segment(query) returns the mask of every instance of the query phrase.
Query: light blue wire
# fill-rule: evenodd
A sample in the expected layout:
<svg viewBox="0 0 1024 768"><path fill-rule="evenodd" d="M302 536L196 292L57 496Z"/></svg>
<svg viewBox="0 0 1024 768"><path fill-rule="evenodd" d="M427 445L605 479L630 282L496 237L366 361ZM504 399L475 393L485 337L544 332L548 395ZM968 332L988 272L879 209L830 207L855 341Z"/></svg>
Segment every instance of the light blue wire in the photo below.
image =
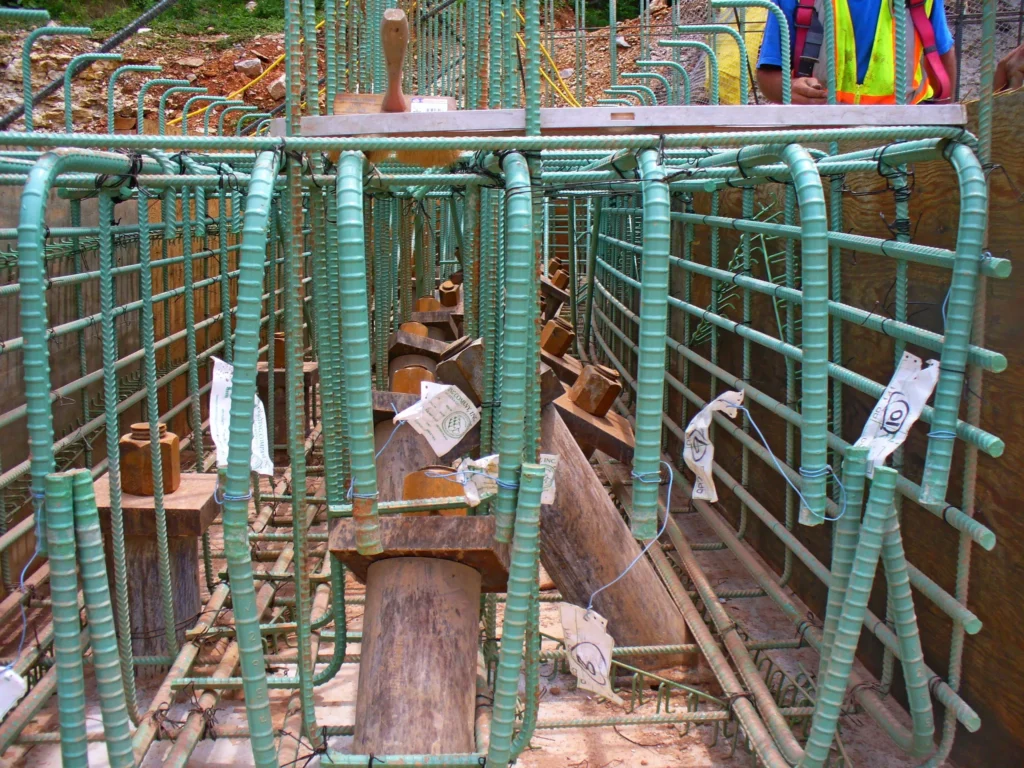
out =
<svg viewBox="0 0 1024 768"><path fill-rule="evenodd" d="M951 290L951 286L945 297L941 306L941 313L943 322L943 326L944 332L946 327L947 319L948 306Z"/></svg>
<svg viewBox="0 0 1024 768"><path fill-rule="evenodd" d="M587 607L588 613L592 608L593 602L596 595L612 586L621 580L643 557L653 545L665 532L671 512L672 489L674 477L672 468L666 461L660 463L665 466L668 471L668 487L666 497L665 516L661 527L656 536L651 539L627 567L612 581L597 589L591 595ZM660 468L658 472L640 473L631 472L632 479L640 482L660 484L661 480ZM650 477L655 475L657 479Z"/></svg>
<svg viewBox="0 0 1024 768"><path fill-rule="evenodd" d="M354 492L354 478L351 478L346 497L350 500L354 498L365 499L374 499L378 497L379 493L374 493L370 494ZM405 420L400 420L395 426L388 438L380 450L375 453L375 460L379 458L384 451L388 446L400 427L407 423ZM392 407L396 414L398 413L397 408L393 402Z"/></svg>
<svg viewBox="0 0 1024 768"><path fill-rule="evenodd" d="M735 408L745 413L775 465L777 471L798 496L806 509L812 508L795 484L791 481L771 449L767 441L748 408L736 404ZM830 465L815 469L806 469L802 467L798 470L801 476L809 478L819 478L831 474L840 489L841 495L841 505L839 514L835 517L829 517L823 514L820 516L826 521L836 521L842 518L846 511L847 505L845 487Z"/></svg>
<svg viewBox="0 0 1024 768"><path fill-rule="evenodd" d="M27 634L27 616L24 603L19 603L22 622L20 638L17 651L12 662L0 668L0 673L14 668L14 663L19 659L24 648ZM19 584L20 591L25 592L25 580L28 569L40 553L37 542L33 555L27 562L20 573Z"/></svg>

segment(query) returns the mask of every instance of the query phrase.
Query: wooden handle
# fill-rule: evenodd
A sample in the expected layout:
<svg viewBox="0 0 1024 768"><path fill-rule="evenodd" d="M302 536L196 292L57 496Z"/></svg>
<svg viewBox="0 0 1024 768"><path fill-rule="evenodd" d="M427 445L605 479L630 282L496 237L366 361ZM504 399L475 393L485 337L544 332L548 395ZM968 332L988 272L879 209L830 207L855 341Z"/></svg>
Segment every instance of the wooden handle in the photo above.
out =
<svg viewBox="0 0 1024 768"><path fill-rule="evenodd" d="M381 112L407 112L407 105L402 90L402 74L404 59L410 36L408 20L402 9L393 8L385 10L381 25L381 44L387 70L388 86L381 108Z"/></svg>

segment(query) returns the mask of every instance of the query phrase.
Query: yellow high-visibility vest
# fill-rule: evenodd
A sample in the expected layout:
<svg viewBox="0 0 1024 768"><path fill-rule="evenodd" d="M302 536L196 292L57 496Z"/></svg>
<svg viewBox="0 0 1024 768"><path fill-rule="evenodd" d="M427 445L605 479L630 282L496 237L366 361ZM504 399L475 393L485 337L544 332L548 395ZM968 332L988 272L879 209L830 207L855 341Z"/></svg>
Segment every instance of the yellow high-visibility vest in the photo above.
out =
<svg viewBox="0 0 1024 768"><path fill-rule="evenodd" d="M833 59L835 63L837 103L858 104L895 104L894 88L895 80L895 25L893 17L893 0L882 0L874 40L869 67L862 83L857 83L857 56L854 30L847 0L831 0L835 19L835 46ZM925 72L923 47L908 14L906 23L908 50L907 66L909 91L905 102L914 104L930 98L934 93ZM934 0L926 0L926 11L930 16ZM907 13L902 0L894 0L900 4L900 12ZM824 71L820 79L824 83ZM823 64L818 65L824 70Z"/></svg>

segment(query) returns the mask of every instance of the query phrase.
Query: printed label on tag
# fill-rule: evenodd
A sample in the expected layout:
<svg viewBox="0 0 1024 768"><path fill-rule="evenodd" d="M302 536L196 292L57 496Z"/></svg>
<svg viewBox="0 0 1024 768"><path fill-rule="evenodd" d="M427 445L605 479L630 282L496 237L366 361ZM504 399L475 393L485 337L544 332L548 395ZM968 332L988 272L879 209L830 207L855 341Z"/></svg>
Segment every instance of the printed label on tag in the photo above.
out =
<svg viewBox="0 0 1024 768"><path fill-rule="evenodd" d="M444 455L457 445L462 439L480 420L480 412L457 386L423 382L421 386L421 399L408 408L394 416L393 422L404 421L425 438L438 456Z"/></svg>
<svg viewBox="0 0 1024 768"><path fill-rule="evenodd" d="M864 446L868 448L867 465L867 476L872 478L874 468L883 465L885 461L905 440L910 429L920 416L924 406L934 391L939 375L939 361L929 360L927 366L922 369L922 359L905 352L891 380L873 409L855 446Z"/></svg>
<svg viewBox="0 0 1024 768"><path fill-rule="evenodd" d="M448 112L448 103L447 99L433 98L415 97L410 100L410 112Z"/></svg>
<svg viewBox="0 0 1024 768"><path fill-rule="evenodd" d="M212 357L213 367L210 396L210 432L216 448L218 467L227 467L230 437L230 417L233 371L233 366L216 357ZM274 468L269 451L267 422L263 403L256 394L254 401L252 428L252 442L251 469L261 475L273 476Z"/></svg>
<svg viewBox="0 0 1024 768"><path fill-rule="evenodd" d="M0 721L4 718L7 714L25 694L28 689L26 681L11 668L6 668L0 675Z"/></svg>
<svg viewBox="0 0 1024 768"><path fill-rule="evenodd" d="M724 393L706 405L690 422L685 431L685 437L683 458L686 464L695 475L693 498L713 502L718 500L717 494L712 474L714 447L709 438L709 428L715 411L723 412L730 418L735 418L737 414L736 406L743 404L743 392L730 391Z"/></svg>
<svg viewBox="0 0 1024 768"><path fill-rule="evenodd" d="M556 491L556 472L559 460L559 456L554 454L540 454L539 458L539 462L544 468L545 472L541 499L541 503L549 505L555 503Z"/></svg>
<svg viewBox="0 0 1024 768"><path fill-rule="evenodd" d="M607 620L592 610L563 602L559 604L563 636L568 656L568 664L571 672L577 679L579 688L595 693L621 706L625 703L611 688L610 672L614 639L606 632Z"/></svg>
<svg viewBox="0 0 1024 768"><path fill-rule="evenodd" d="M465 495L471 506L478 506L483 498L497 493L497 479L499 458L497 453L474 460L466 458L456 465L457 478L463 485Z"/></svg>

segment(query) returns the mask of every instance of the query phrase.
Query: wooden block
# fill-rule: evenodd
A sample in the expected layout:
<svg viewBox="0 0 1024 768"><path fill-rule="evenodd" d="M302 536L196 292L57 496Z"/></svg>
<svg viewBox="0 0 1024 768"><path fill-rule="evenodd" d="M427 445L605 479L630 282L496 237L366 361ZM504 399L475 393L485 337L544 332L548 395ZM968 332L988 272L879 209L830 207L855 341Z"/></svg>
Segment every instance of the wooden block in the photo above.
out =
<svg viewBox="0 0 1024 768"><path fill-rule="evenodd" d="M390 421L396 413L406 409L419 400L419 394L409 394L405 393L373 391L373 416L375 424L382 421Z"/></svg>
<svg viewBox="0 0 1024 768"><path fill-rule="evenodd" d="M431 383L435 381L434 373L419 365L412 365L397 370L391 377L391 391L419 396L421 392L421 384L425 381Z"/></svg>
<svg viewBox="0 0 1024 768"><path fill-rule="evenodd" d="M570 277L568 272L562 269L560 269L552 273L550 278L553 285L560 289L565 290L569 284Z"/></svg>
<svg viewBox="0 0 1024 768"><path fill-rule="evenodd" d="M540 404L542 408L564 394L564 386L553 369L543 362L540 365Z"/></svg>
<svg viewBox="0 0 1024 768"><path fill-rule="evenodd" d="M413 312L410 316L410 320L422 323L430 328L444 328L450 335L449 340L457 339L461 334L460 327L461 315L447 310L440 310L428 312Z"/></svg>
<svg viewBox="0 0 1024 768"><path fill-rule="evenodd" d="M391 334L389 341L389 358L394 358L401 355L421 355L436 361L440 360L443 352L447 349L449 345L427 337L410 334L399 330Z"/></svg>
<svg viewBox="0 0 1024 768"><path fill-rule="evenodd" d="M541 333L540 342L542 349L552 355L560 357L568 351L575 339L575 332L570 324L559 318L554 318L546 323Z"/></svg>
<svg viewBox="0 0 1024 768"><path fill-rule="evenodd" d="M562 263L561 259L555 258L551 258L548 263L547 268L548 275L552 275L556 272L562 269Z"/></svg>
<svg viewBox="0 0 1024 768"><path fill-rule="evenodd" d="M460 270L452 273L449 277L449 279L454 285L459 286L463 284L464 280L464 273Z"/></svg>
<svg viewBox="0 0 1024 768"><path fill-rule="evenodd" d="M423 557L455 561L474 568L482 575L482 588L484 592L504 592L507 588L509 553L509 546L494 542L495 523L493 516L427 516L388 515L380 518L381 541L384 551L378 555L362 556L356 551L354 521L350 518L339 519L330 533L330 551L347 565L358 580L365 582L368 568L373 562L398 557Z"/></svg>
<svg viewBox="0 0 1024 768"><path fill-rule="evenodd" d="M442 304L435 298L431 296L425 296L417 299L414 306L416 312L429 312L441 310Z"/></svg>
<svg viewBox="0 0 1024 768"><path fill-rule="evenodd" d="M605 416L622 390L617 372L604 366L586 365L570 391L569 396L576 405L595 416L600 417Z"/></svg>
<svg viewBox="0 0 1024 768"><path fill-rule="evenodd" d="M448 344L440 359L445 360L451 359L455 357L470 345L474 341L467 336L462 336Z"/></svg>
<svg viewBox="0 0 1024 768"><path fill-rule="evenodd" d="M455 354L441 361L437 366L437 377L439 381L456 386L462 391L478 406L482 403L484 390L483 371L484 346L482 339L468 341L468 337L463 337L469 342L460 345Z"/></svg>
<svg viewBox="0 0 1024 768"><path fill-rule="evenodd" d="M445 498L465 495L462 485L454 479L446 476L454 472L452 467L445 465L432 465L406 475L403 481L403 500ZM430 516L434 515L455 516L468 516L468 507L461 507L442 510L435 512L414 512L405 514L416 516Z"/></svg>
<svg viewBox="0 0 1024 768"><path fill-rule="evenodd" d="M392 420L395 413L388 402L387 417L375 423L374 432L375 451L379 454L376 459L379 497L380 501L396 501L402 499L404 477L409 473L430 465L441 464L452 464L457 458L476 452L480 443L480 428L479 423L450 451L443 456L437 456L426 439L410 426L404 425L396 430ZM386 393L397 398L408 398L413 402L419 398L399 393ZM400 411L406 407L396 401L395 405Z"/></svg>
<svg viewBox="0 0 1024 768"><path fill-rule="evenodd" d="M614 458L625 463L631 463L635 446L635 439L629 423L623 418L612 411L601 417L594 416L575 404L567 393L554 401L554 405L577 441L580 445L593 447Z"/></svg>
<svg viewBox="0 0 1024 768"><path fill-rule="evenodd" d="M412 321L400 324L399 331L418 336L429 336L429 327L419 322Z"/></svg>
<svg viewBox="0 0 1024 768"><path fill-rule="evenodd" d="M568 354L558 357L547 352L541 348L541 361L551 367L555 372L563 383L572 386L582 372L583 366L579 360Z"/></svg>
<svg viewBox="0 0 1024 768"><path fill-rule="evenodd" d="M560 310L563 304L569 300L569 294L565 291L558 287L549 278L541 277L541 293L543 300L543 306L544 320L547 321L555 317Z"/></svg>
<svg viewBox="0 0 1024 768"><path fill-rule="evenodd" d="M217 482L217 474L181 473L181 484L175 492L163 495L168 537L188 537L197 538L203 534L218 515L220 509L214 499L214 492ZM137 496L122 493L121 504L126 536L156 537L155 502L153 496ZM97 505L102 522L109 522L110 502L109 475L104 474L95 480L94 485Z"/></svg>

